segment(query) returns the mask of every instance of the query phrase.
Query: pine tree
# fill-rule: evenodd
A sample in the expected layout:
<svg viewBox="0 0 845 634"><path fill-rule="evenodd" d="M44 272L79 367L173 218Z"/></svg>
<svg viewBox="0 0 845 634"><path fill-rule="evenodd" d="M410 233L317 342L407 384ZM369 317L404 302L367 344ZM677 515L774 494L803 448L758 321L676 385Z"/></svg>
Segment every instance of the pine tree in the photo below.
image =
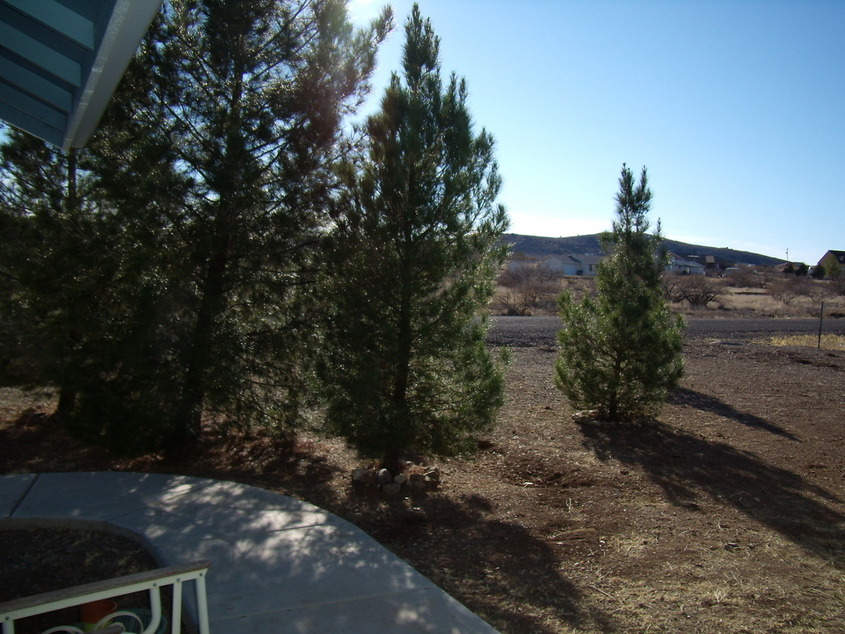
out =
<svg viewBox="0 0 845 634"><path fill-rule="evenodd" d="M173 0L168 16L160 71L174 78L161 98L170 105L169 127L186 173L195 181L179 224L193 267L187 307L189 327L178 353L180 396L173 414L173 443L185 445L199 435L201 414L209 407L242 420L277 421L296 416L295 406L303 387L300 364L308 359L302 348L312 337L302 291L315 269L315 252L325 225L326 202L332 186L331 167L337 158L343 117L362 99L378 43L383 39L390 21L389 11L369 31L353 32L343 1L207 0L201 2Z"/></svg>
<svg viewBox="0 0 845 634"><path fill-rule="evenodd" d="M179 147L173 143L168 125L171 105L158 97L166 92L172 78L159 71L164 64L161 45L165 24L161 14L150 28L84 154L86 167L95 175L97 187L91 192L98 205L107 212L115 229L108 253L117 272L109 292L113 315L103 329L95 372L89 372L79 393L78 404L70 422L72 430L123 453L136 453L164 447L172 430L173 409L178 400L182 368L177 361L190 326L190 305L193 268L190 249L185 247L184 211L191 197L195 176L184 171Z"/></svg>
<svg viewBox="0 0 845 634"><path fill-rule="evenodd" d="M4 380L25 385L53 385L59 389L58 415L66 419L73 411L79 389L95 363L102 339L103 325L109 320L112 309L109 293L115 278L115 268L108 253L113 243L113 225L90 196L95 184L91 173L84 168L84 155L73 148L66 154L23 132L9 128L6 141L0 149L0 327L3 331L0 343L0 363Z"/></svg>
<svg viewBox="0 0 845 634"><path fill-rule="evenodd" d="M332 169L344 148L342 122L362 101L378 47L392 22L389 9L369 29L353 30L343 0L168 0L139 53L146 72L127 73L100 130L85 152L96 186L85 200L109 221L103 249L84 248L84 255L107 254L113 277L92 291L95 297L111 297L115 315L102 331L96 366L78 376L90 377L77 405L78 420L91 433L119 438L125 449L156 443L175 451L190 448L199 436L201 416L210 411L239 424L265 423L281 428L297 418L301 396L307 389L305 372L314 339L307 288L315 278L327 223L329 197L337 182ZM71 260L65 268L70 283L85 270ZM96 429L98 420L112 429Z"/></svg>
<svg viewBox="0 0 845 634"><path fill-rule="evenodd" d="M406 24L402 77L394 74L377 113L366 122L368 155L355 164L347 163L341 174L347 189L336 202L335 251L329 283L333 312L327 334L329 361L325 369L330 388L327 420L332 430L346 437L365 454L380 458L389 469L398 469L400 456L410 450L443 453L462 448L469 434L487 428L502 400L502 370L485 348L486 321L482 314L492 295L494 276L506 253L499 240L508 223L504 208L494 202L501 186L491 137L486 131L475 133L466 104L466 83L453 75L444 88L441 77L438 39L416 4Z"/></svg>
<svg viewBox="0 0 845 634"><path fill-rule="evenodd" d="M654 415L670 389L676 385L683 373L682 346L683 318L672 316L662 292L660 278L666 259L659 247L661 237L659 224L654 235L648 234L649 224L647 217L652 196L644 167L638 184L628 167L623 164L613 231L605 237L605 246L611 253L600 265L597 278L597 296L576 303L567 291L560 297L560 312L564 327L559 333L560 353L556 366L556 383L575 407L596 409L601 418L612 421L636 421Z"/></svg>
<svg viewBox="0 0 845 634"><path fill-rule="evenodd" d="M2 155L0 282L4 292L0 296L0 363L4 380L19 384L58 387L57 416L72 429L115 449L141 451L160 441L166 403L173 400L172 342L178 329L172 318L178 309L164 317L160 307L177 305L167 294L174 270L184 268L183 261L168 268L162 265L179 251L167 237L173 231L169 224L187 187L175 172L176 156L168 139L158 131L163 112L151 110L153 37L147 37L120 85L89 147L64 153L24 133L11 130L0 151ZM141 114L156 122L155 127L142 120Z"/></svg>

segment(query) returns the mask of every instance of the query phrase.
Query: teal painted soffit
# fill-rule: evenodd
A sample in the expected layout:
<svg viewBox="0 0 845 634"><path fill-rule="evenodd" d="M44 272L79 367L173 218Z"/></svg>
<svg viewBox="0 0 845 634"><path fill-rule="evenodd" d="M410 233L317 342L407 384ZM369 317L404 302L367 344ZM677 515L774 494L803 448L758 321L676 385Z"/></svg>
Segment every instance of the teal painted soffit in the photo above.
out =
<svg viewBox="0 0 845 634"><path fill-rule="evenodd" d="M0 119L65 150L83 146L94 131L126 68L163 0L0 0Z"/></svg>

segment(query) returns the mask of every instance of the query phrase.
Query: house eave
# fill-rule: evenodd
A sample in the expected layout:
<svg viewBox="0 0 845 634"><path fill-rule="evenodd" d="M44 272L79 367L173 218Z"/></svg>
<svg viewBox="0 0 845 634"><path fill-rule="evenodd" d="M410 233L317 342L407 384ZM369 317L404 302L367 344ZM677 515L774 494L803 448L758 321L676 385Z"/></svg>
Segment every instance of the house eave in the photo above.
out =
<svg viewBox="0 0 845 634"><path fill-rule="evenodd" d="M0 118L14 126L64 149L83 146L94 131L134 53L161 5L162 0L39 0L0 0Z"/></svg>
<svg viewBox="0 0 845 634"><path fill-rule="evenodd" d="M70 117L62 146L66 150L71 147L82 148L93 133L139 44L160 7L162 0L118 0L113 11L78 104Z"/></svg>

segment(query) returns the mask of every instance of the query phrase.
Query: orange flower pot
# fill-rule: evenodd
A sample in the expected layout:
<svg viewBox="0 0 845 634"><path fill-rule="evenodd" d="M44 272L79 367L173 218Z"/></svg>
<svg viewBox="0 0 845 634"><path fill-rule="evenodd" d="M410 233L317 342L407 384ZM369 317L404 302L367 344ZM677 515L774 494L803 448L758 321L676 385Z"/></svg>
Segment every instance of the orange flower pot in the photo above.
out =
<svg viewBox="0 0 845 634"><path fill-rule="evenodd" d="M80 605L80 617L85 631L91 631L96 624L105 617L115 611L117 606L114 601L107 599L102 599Z"/></svg>

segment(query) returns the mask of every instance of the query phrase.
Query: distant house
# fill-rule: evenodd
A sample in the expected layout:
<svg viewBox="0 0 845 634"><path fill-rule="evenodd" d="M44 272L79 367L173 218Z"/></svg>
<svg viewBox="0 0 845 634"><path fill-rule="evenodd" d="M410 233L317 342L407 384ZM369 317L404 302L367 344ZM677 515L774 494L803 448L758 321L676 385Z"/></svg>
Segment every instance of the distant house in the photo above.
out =
<svg viewBox="0 0 845 634"><path fill-rule="evenodd" d="M571 255L551 255L544 257L541 261L541 265L554 273L565 276L573 276L578 274L577 272L579 264Z"/></svg>
<svg viewBox="0 0 845 634"><path fill-rule="evenodd" d="M507 269L513 271L523 269L536 267L540 262L537 258L520 254L516 254L507 261Z"/></svg>
<svg viewBox="0 0 845 634"><path fill-rule="evenodd" d="M597 274L599 265L606 256L593 255L587 254L572 255L571 257L580 265L575 275L589 276L591 277Z"/></svg>
<svg viewBox="0 0 845 634"><path fill-rule="evenodd" d="M692 260L685 259L673 253L668 254L669 261L666 267L666 271L672 273L684 275L705 275L705 264L700 263Z"/></svg>
<svg viewBox="0 0 845 634"><path fill-rule="evenodd" d="M684 259L704 265L704 273L709 276L720 276L724 275L726 271L735 269L734 263L725 259L712 255L687 255Z"/></svg>
<svg viewBox="0 0 845 634"><path fill-rule="evenodd" d="M835 250L830 250L819 260L818 265L824 268L825 274L826 276L830 276L832 271L836 271L837 269L841 272L845 272L845 251Z"/></svg>
<svg viewBox="0 0 845 634"><path fill-rule="evenodd" d="M585 254L570 254L566 255L558 255L548 256L542 260L542 264L550 270L565 276L579 276L592 277L596 275L598 271L598 267L604 256Z"/></svg>
<svg viewBox="0 0 845 634"><path fill-rule="evenodd" d="M513 257L507 264L508 270L514 271L527 268L541 268L560 276L582 276L591 277L597 274L599 264L604 256L581 254L573 255L563 254L549 255L539 259L528 256Z"/></svg>

